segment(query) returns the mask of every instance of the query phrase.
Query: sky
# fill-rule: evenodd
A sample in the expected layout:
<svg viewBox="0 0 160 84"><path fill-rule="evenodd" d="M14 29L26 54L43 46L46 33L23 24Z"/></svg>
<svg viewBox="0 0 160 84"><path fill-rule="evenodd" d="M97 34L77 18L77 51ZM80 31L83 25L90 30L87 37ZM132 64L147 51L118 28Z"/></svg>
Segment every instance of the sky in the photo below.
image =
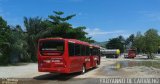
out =
<svg viewBox="0 0 160 84"><path fill-rule="evenodd" d="M0 16L1 16L7 21L9 25L14 25L19 24L25 29L24 25L23 24L23 20L24 16L29 17L34 17L39 16L44 18L48 18L48 15L52 15L54 10L55 11L62 11L66 14L64 15L76 14L76 17L75 17L69 21L73 26L73 27L84 26L86 27L86 32L88 32L88 36L90 36L95 40L99 42L106 41L111 38L117 37L117 36L121 35L125 37L126 38L131 34L135 34L139 31L143 33L149 29L154 28L160 31L160 0L0 0Z"/></svg>

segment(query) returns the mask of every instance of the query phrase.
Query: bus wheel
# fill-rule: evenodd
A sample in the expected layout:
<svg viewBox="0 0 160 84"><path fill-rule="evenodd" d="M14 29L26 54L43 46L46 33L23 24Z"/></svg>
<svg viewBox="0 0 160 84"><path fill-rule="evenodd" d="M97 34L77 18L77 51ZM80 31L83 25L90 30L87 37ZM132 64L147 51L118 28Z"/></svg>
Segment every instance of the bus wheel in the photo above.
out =
<svg viewBox="0 0 160 84"><path fill-rule="evenodd" d="M86 71L85 65L83 65L81 73L84 74Z"/></svg>

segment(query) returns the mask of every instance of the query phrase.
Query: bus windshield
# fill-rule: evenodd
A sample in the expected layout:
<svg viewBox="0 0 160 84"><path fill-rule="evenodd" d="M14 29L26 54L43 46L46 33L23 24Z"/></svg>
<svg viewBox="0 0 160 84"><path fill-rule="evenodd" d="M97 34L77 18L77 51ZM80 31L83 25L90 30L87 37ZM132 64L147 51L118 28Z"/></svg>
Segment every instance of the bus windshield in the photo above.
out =
<svg viewBox="0 0 160 84"><path fill-rule="evenodd" d="M45 56L47 55L56 56L62 55L64 51L64 41L62 40L46 40L48 41L44 41L40 42L39 46L40 44L40 53Z"/></svg>

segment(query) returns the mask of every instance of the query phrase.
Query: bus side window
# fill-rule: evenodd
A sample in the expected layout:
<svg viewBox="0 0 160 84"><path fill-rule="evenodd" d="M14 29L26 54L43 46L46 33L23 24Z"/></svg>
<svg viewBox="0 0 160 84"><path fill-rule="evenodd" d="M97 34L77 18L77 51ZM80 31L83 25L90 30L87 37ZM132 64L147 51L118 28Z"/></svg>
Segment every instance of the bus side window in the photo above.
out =
<svg viewBox="0 0 160 84"><path fill-rule="evenodd" d="M75 54L75 44L73 43L69 43L69 50L68 48L69 52L69 56L74 56Z"/></svg>
<svg viewBox="0 0 160 84"><path fill-rule="evenodd" d="M91 50L89 46L88 47L89 52L88 50L88 56L91 56Z"/></svg>
<svg viewBox="0 0 160 84"><path fill-rule="evenodd" d="M98 53L98 52L97 48L93 48L92 51L92 55L97 55Z"/></svg>
<svg viewBox="0 0 160 84"><path fill-rule="evenodd" d="M81 45L81 56L85 56L86 50L85 46L83 45Z"/></svg>
<svg viewBox="0 0 160 84"><path fill-rule="evenodd" d="M93 47L92 55L95 55L96 53L96 49L94 48Z"/></svg>
<svg viewBox="0 0 160 84"><path fill-rule="evenodd" d="M90 56L94 55L93 54L93 48L89 48L90 50Z"/></svg>
<svg viewBox="0 0 160 84"><path fill-rule="evenodd" d="M80 56L81 54L81 46L79 44L75 44L75 54L76 56Z"/></svg>
<svg viewBox="0 0 160 84"><path fill-rule="evenodd" d="M84 46L84 56L86 56L86 46Z"/></svg>
<svg viewBox="0 0 160 84"><path fill-rule="evenodd" d="M89 46L86 46L86 56L90 56L90 50Z"/></svg>
<svg viewBox="0 0 160 84"><path fill-rule="evenodd" d="M98 48L95 48L95 55L99 56L98 55Z"/></svg>
<svg viewBox="0 0 160 84"><path fill-rule="evenodd" d="M98 56L100 56L100 49L98 47Z"/></svg>

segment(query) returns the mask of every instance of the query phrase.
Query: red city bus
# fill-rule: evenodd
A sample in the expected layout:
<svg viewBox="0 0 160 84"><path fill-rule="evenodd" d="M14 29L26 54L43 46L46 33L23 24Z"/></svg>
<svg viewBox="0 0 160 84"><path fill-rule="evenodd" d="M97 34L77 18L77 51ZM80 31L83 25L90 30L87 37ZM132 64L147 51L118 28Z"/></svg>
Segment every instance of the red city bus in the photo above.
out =
<svg viewBox="0 0 160 84"><path fill-rule="evenodd" d="M128 52L128 58L135 58L136 56L136 50L134 49L129 49Z"/></svg>
<svg viewBox="0 0 160 84"><path fill-rule="evenodd" d="M38 68L39 72L45 72L62 73L69 73L80 72L85 73L85 71L91 68L96 67L100 64L100 47L98 46L92 45L86 42L80 41L75 39L71 39L55 38L46 38L44 39L40 39L38 43L38 50L37 54L38 56Z"/></svg>
<svg viewBox="0 0 160 84"><path fill-rule="evenodd" d="M128 58L135 58L136 56L136 50L134 49L128 49L128 54L123 57Z"/></svg>

